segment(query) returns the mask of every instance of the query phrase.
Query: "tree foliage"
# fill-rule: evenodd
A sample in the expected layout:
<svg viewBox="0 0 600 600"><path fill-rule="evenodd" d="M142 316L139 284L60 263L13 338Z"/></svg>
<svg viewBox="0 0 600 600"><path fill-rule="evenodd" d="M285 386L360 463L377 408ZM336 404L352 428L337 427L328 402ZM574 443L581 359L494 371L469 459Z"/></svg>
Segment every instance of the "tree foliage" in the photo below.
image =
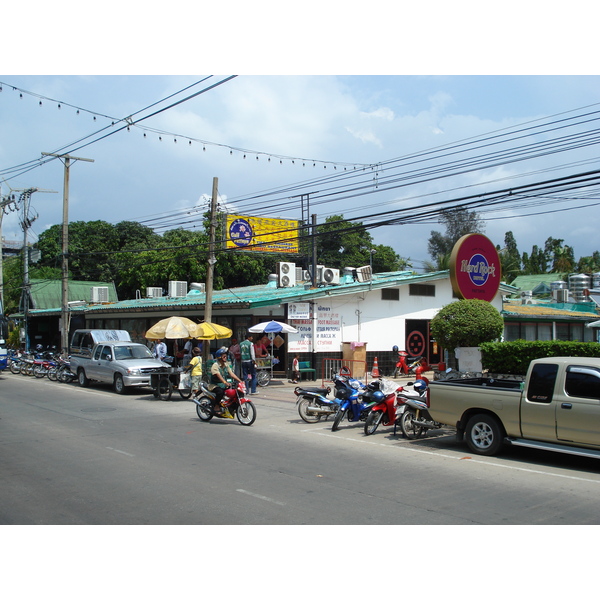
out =
<svg viewBox="0 0 600 600"><path fill-rule="evenodd" d="M465 209L455 208L442 212L439 218L440 223L445 226L445 235L437 231L432 231L428 243L428 251L433 261L439 262L440 258L446 255L449 257L456 242L464 235L471 233L484 233L485 227L479 216L476 212Z"/></svg>
<svg viewBox="0 0 600 600"><path fill-rule="evenodd" d="M430 324L431 333L435 340L448 349L452 350L457 347L476 347L482 343L496 340L503 334L504 322L498 310L488 302L476 299L470 300L460 300L449 304L442 308L432 320Z"/></svg>

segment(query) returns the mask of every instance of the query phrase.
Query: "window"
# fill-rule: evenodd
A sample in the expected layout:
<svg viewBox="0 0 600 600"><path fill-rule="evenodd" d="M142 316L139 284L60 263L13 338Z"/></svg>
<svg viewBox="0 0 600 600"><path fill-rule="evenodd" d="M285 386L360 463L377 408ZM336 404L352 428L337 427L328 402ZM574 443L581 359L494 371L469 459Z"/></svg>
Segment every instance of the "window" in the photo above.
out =
<svg viewBox="0 0 600 600"><path fill-rule="evenodd" d="M399 289L397 288L385 288L380 291L382 292L381 297L382 300L386 300L399 301Z"/></svg>
<svg viewBox="0 0 600 600"><path fill-rule="evenodd" d="M422 296L435 297L435 285L423 284L409 284L409 295L414 296Z"/></svg>
<svg viewBox="0 0 600 600"><path fill-rule="evenodd" d="M567 368L565 387L565 392L570 396L574 396L582 398L588 398L600 400L600 370L592 367L587 367L572 365Z"/></svg>
<svg viewBox="0 0 600 600"><path fill-rule="evenodd" d="M552 400L554 387L558 368L557 364L543 364L536 364L532 371L527 391L527 400L533 402L544 403L549 404Z"/></svg>

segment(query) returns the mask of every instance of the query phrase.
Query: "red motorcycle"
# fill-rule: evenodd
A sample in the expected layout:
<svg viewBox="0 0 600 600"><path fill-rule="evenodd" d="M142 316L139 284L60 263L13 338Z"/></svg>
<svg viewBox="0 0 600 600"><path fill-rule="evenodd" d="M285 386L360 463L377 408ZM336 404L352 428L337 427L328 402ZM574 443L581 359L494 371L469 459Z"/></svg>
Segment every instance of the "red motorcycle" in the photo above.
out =
<svg viewBox="0 0 600 600"><path fill-rule="evenodd" d="M243 425L249 426L253 424L256 418L256 409L252 401L246 397L246 388L243 382L239 382L236 387L231 387L224 390L224 395L220 403L223 410L222 414L214 411L213 404L216 396L201 382L198 395L192 395L191 399L196 405L197 416L203 421L209 422L213 417L233 419L235 414L239 422Z"/></svg>
<svg viewBox="0 0 600 600"><path fill-rule="evenodd" d="M422 373L430 369L425 357L421 356L417 356L410 359L408 358L409 354L405 351L399 351L398 354L399 358L394 371L394 378L401 372L406 376L414 372L416 379L422 378Z"/></svg>
<svg viewBox="0 0 600 600"><path fill-rule="evenodd" d="M384 425L391 425L395 424L396 418L397 393L404 388L393 381L386 379L381 379L379 390L382 396L378 403L373 406L365 422L364 431L365 435L371 435L376 431L380 424Z"/></svg>

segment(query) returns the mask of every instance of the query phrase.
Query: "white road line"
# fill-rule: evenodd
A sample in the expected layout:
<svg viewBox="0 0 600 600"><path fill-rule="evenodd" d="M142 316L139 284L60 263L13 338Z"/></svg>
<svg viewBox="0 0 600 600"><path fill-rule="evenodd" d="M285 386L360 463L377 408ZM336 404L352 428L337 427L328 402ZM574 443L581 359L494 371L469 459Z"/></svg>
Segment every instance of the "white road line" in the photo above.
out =
<svg viewBox="0 0 600 600"><path fill-rule="evenodd" d="M134 457L136 456L127 452L109 447L106 447L106 449L122 454L126 455L127 456Z"/></svg>
<svg viewBox="0 0 600 600"><path fill-rule="evenodd" d="M285 506L285 503L277 501L271 498L257 494L241 489L237 489L236 491L253 497L259 499L274 503L281 506Z"/></svg>
<svg viewBox="0 0 600 600"><path fill-rule="evenodd" d="M542 475L591 483L600 484L600 480L591 479L577 476L566 475L557 473L552 473L536 469L507 465L481 460L475 458L463 456L455 456L404 446L393 445L385 443L371 441L364 439L358 439L350 438L331 433L320 432L313 429L304 429L303 432L310 433L327 437L341 439L352 442L375 445L390 448L394 450L414 452L456 460L464 460L470 458L467 462L481 464L488 466Z"/></svg>

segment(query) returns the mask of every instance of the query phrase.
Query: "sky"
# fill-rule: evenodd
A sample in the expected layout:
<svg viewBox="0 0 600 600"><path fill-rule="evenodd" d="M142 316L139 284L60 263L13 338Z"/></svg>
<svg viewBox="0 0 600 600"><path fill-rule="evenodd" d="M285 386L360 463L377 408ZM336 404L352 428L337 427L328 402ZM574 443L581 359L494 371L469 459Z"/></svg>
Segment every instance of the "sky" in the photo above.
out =
<svg viewBox="0 0 600 600"><path fill-rule="evenodd" d="M482 31L468 37L443 35L425 51L413 52L425 38L406 31L390 40L394 26L378 24L384 33L377 49L354 44L345 29L339 36L340 43L314 43L327 21L315 25L301 45L291 33L270 33L279 44L267 58L254 52L267 49L264 35L251 39L238 20L232 30L242 39L226 42L204 30L199 43L182 44L179 33L173 46L149 43L148 20L141 19L125 55L120 41L98 48L94 43L95 29L85 41L75 26L67 30L78 44L75 50L44 51L47 29L33 30L34 49L5 63L0 100L0 177L2 194L33 187L40 189L31 196L31 243L48 227L62 222L64 167L59 159L50 160L41 153L60 153L95 161L72 161L69 173L69 220L137 221L161 231L178 226L195 227L212 193L213 178L218 178L219 207L235 214L301 219L300 195L309 198L304 210L317 215L317 223L336 213L368 224L410 214L411 221L369 229L375 243L388 245L420 271L428 259L427 242L432 230L443 231L435 204L424 223L414 217L432 203L443 201L459 207L465 197L597 169L597 145L593 139L600 107L600 77L580 57L576 74L567 74L568 57L578 52L573 42L551 47L532 38L520 49L514 42L493 55ZM596 239L600 218L591 189L584 189L558 203L543 203L536 207L505 205L502 210L479 212L485 219L485 235L502 247L505 233L512 230L520 252L528 252L551 236L573 247L577 258L600 249ZM560 137L588 135L585 146L522 160L463 167L465 159L489 160L491 153L506 153L516 146L548 144L557 149ZM10 211L4 218L1 231L6 240L23 241L18 215ZM522 10L519 24L509 21L514 32L525 26ZM451 166L454 170L442 178L432 175ZM567 118L572 127L549 126ZM211 41L218 39L219 52L210 53ZM339 59L342 46L353 65ZM376 19L369 13L362 24L371 26ZM433 32L444 33L438 19ZM166 31L172 18L159 22ZM299 17L299 28L307 23L305 15ZM491 41L502 32L488 31ZM203 71L222 75L188 75ZM264 22L256 31L271 31ZM485 137L499 143L479 144Z"/></svg>

